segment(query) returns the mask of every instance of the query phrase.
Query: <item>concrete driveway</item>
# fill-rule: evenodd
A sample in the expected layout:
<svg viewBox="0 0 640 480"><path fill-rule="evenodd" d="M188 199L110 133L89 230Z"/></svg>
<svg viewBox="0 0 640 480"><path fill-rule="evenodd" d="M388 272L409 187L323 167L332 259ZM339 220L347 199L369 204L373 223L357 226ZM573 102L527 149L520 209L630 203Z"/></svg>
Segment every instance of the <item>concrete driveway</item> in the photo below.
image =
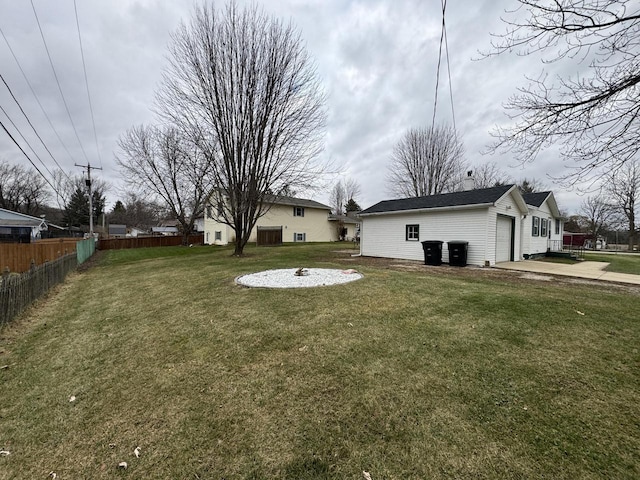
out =
<svg viewBox="0 0 640 480"><path fill-rule="evenodd" d="M606 262L585 261L573 264L554 263L550 262L529 260L524 260L517 262L503 262L495 264L495 268L513 270L543 274L547 274L567 276L579 278L591 279L640 285L640 275L625 274L603 271L610 264Z"/></svg>

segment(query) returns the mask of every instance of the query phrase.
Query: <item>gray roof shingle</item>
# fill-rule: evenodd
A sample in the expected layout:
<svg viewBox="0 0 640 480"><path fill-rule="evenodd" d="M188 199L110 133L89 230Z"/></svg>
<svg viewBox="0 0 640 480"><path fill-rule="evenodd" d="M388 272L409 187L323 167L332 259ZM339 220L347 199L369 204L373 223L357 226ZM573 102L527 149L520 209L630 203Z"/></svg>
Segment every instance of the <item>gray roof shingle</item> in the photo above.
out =
<svg viewBox="0 0 640 480"><path fill-rule="evenodd" d="M494 187L457 192L435 195L383 201L376 204L360 212L361 215L399 211L428 209L433 208L440 208L471 205L492 204L498 200L515 185L503 185Z"/></svg>
<svg viewBox="0 0 640 480"><path fill-rule="evenodd" d="M546 192L541 192L525 193L522 195L524 200L527 205L531 205L539 208L546 199L552 192L548 191L544 191Z"/></svg>

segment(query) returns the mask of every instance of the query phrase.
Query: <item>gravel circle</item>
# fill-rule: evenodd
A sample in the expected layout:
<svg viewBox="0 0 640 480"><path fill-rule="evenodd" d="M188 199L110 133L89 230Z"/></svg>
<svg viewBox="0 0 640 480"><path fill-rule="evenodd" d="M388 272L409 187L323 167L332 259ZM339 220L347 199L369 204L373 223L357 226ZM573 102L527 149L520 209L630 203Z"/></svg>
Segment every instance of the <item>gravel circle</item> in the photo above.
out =
<svg viewBox="0 0 640 480"><path fill-rule="evenodd" d="M296 277L295 272L299 269L293 268L289 269L277 269L264 271L240 276L234 280L237 284L249 287L276 288L305 288L323 286L327 286L347 283L361 279L363 275L351 269L346 270L334 269L312 268L304 269L305 275Z"/></svg>

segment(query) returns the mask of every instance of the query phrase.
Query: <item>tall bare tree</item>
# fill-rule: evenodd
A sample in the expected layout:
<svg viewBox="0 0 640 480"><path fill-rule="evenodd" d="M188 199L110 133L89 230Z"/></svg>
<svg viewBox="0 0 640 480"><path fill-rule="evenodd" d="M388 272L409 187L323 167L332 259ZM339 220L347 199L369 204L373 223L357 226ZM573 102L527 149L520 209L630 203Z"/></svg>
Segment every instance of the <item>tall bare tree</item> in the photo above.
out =
<svg viewBox="0 0 640 480"><path fill-rule="evenodd" d="M640 207L640 163L636 160L632 160L622 167L611 172L606 181L606 190L611 197L614 204L626 221L629 233L629 248L631 252L637 239L636 216Z"/></svg>
<svg viewBox="0 0 640 480"><path fill-rule="evenodd" d="M358 181L351 178L338 180L332 189L330 197L330 201L334 215L342 215L345 213L347 204L353 204L361 192L361 187Z"/></svg>
<svg viewBox="0 0 640 480"><path fill-rule="evenodd" d="M593 236L593 248L595 249L598 236L602 234L608 227L612 220L614 213L614 209L605 196L601 195L593 195L585 198L581 204L579 213L583 216L587 227L587 232Z"/></svg>
<svg viewBox="0 0 640 480"><path fill-rule="evenodd" d="M20 165L13 165L3 160L0 164L0 207L29 215L39 215L42 213L47 201L50 197L50 193L48 189L46 180L39 175L34 169L27 169Z"/></svg>
<svg viewBox="0 0 640 480"><path fill-rule="evenodd" d="M211 164L215 187L212 191L211 203L218 214L218 220L231 226L235 232L235 255L241 255L257 220L269 210L269 193L278 194L286 188L305 188L313 186L322 168L316 161L321 148L322 133L325 123L324 98L314 66L309 58L299 33L293 25L268 16L255 6L241 9L231 2L224 10L218 11L206 5L197 8L190 24L182 24L173 36L169 51L170 62L157 95L156 109L161 117L192 137Z"/></svg>
<svg viewBox="0 0 640 480"><path fill-rule="evenodd" d="M212 164L205 157L200 149L189 139L184 137L180 131L173 127L138 126L131 128L119 138L119 153L116 159L126 184L151 199L159 199L167 208L169 212L177 221L185 245L197 218L203 214L206 201L211 188L211 178Z"/></svg>
<svg viewBox="0 0 640 480"><path fill-rule="evenodd" d="M538 54L544 63L563 62L571 70L573 62L588 62L589 71L555 77L542 74L536 78L529 78L529 86L521 88L505 105L513 122L512 126L496 130L497 141L492 147L513 151L522 162L534 160L541 151L552 144L560 144L562 156L569 161L570 170L562 179L567 185L598 176L601 170L612 171L631 160L640 148L640 4L634 0L517 0L521 7L508 12L504 20L507 26L505 34L494 36L492 55L514 52L520 55Z"/></svg>
<svg viewBox="0 0 640 480"><path fill-rule="evenodd" d="M510 176L501 169L496 162L488 162L475 167L473 174L476 188L486 188L513 183L513 181Z"/></svg>
<svg viewBox="0 0 640 480"><path fill-rule="evenodd" d="M387 184L389 191L394 195L400 197L417 197L438 194L454 190L460 180L464 166L464 148L454 129L449 126L438 125L432 128L413 128L408 131L394 148L391 163L388 169Z"/></svg>

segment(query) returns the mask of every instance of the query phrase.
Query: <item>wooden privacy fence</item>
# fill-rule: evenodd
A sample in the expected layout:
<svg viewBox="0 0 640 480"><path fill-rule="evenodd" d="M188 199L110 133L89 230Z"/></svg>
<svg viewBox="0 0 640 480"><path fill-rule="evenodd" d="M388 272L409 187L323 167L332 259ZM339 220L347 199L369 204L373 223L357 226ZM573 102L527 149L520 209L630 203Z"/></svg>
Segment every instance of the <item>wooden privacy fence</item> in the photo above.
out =
<svg viewBox="0 0 640 480"><path fill-rule="evenodd" d="M156 236L152 237L135 237L125 238L103 239L99 240L97 248L100 250L139 248L170 246L177 246L182 245L182 236ZM190 235L188 238L188 244L202 244L204 241L204 237L203 233L198 235Z"/></svg>
<svg viewBox="0 0 640 480"><path fill-rule="evenodd" d="M37 266L33 265L29 270L21 274L12 274L5 270L0 280L0 327L5 325L18 315L32 303L43 295L51 288L64 280L67 274L77 267L77 257L75 252Z"/></svg>
<svg viewBox="0 0 640 480"><path fill-rule="evenodd" d="M62 238L60 239L51 239L39 240L33 243L25 244L0 244L0 271L4 271L8 268L12 272L24 272L30 269L32 262L38 265L52 261L66 254L75 253L76 249L77 238Z"/></svg>

